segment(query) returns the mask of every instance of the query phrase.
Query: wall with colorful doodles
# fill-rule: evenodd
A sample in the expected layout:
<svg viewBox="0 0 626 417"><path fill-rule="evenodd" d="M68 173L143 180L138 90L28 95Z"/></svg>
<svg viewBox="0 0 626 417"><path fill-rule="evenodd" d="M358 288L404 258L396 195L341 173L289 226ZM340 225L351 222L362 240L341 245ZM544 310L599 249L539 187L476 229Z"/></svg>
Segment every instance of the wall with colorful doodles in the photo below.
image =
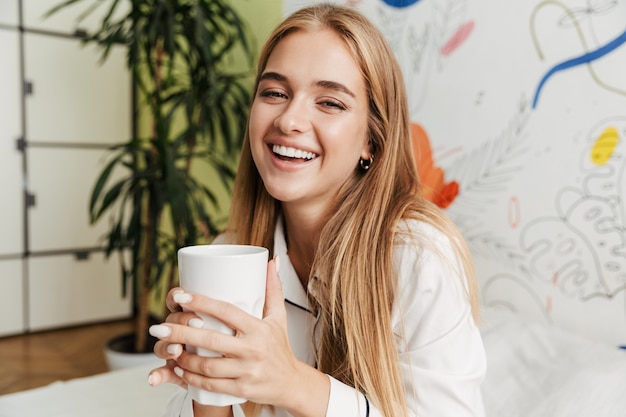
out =
<svg viewBox="0 0 626 417"><path fill-rule="evenodd" d="M421 149L419 164L431 199L437 202L458 225L468 242L476 262L483 304L517 311L533 319L548 322L617 346L626 344L626 0L566 0L562 1L514 0L338 0L362 10L380 27L399 57L409 94L414 139ZM285 14L311 1L284 0Z"/></svg>

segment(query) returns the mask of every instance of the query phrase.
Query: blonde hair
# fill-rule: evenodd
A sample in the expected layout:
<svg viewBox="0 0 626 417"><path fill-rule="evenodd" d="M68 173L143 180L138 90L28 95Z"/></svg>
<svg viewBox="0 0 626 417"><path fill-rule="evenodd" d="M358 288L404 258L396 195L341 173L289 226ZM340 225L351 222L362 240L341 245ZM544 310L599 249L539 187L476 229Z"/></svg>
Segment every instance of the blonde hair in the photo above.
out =
<svg viewBox="0 0 626 417"><path fill-rule="evenodd" d="M361 14L350 8L326 4L300 9L275 29L263 49L259 61L256 88L272 51L282 39L297 31L332 30L343 39L364 77L369 100L368 124L371 149L376 158L367 172L355 166L354 174L348 178L339 191L334 204L327 213L327 221L322 230L312 269L320 281L319 312L317 358L318 369L364 393L386 416L408 416L391 317L397 278L392 263L392 256L398 223L405 219L416 219L428 223L449 236L463 263L466 285L475 316L478 311L477 291L470 256L458 231L440 210L419 195L419 182L411 145L407 98L401 71L393 53L379 31ZM280 204L267 193L251 156L249 137L246 133L232 200L227 235L233 242L258 245L273 248L273 234L280 212Z"/></svg>

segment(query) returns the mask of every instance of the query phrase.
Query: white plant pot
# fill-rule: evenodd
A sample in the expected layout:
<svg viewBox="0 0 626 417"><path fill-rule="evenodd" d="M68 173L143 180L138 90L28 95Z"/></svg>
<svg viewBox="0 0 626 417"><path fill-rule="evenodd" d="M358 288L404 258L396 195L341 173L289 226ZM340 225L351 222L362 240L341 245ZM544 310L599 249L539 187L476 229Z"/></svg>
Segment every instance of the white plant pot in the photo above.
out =
<svg viewBox="0 0 626 417"><path fill-rule="evenodd" d="M130 352L124 347L133 346L134 334L130 333L111 338L105 348L105 356L108 367L110 371L128 368L137 366L152 365L156 368L157 367L164 365L165 361L158 358L153 352L139 353Z"/></svg>

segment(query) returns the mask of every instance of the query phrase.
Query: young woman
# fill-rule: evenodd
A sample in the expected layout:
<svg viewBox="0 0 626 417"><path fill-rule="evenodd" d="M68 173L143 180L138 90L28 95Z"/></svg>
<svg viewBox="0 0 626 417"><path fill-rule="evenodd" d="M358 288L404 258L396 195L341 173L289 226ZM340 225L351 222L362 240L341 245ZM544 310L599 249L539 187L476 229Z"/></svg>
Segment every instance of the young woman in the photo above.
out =
<svg viewBox="0 0 626 417"><path fill-rule="evenodd" d="M263 320L254 318L231 305L176 288L167 296L171 313L164 324L153 326L152 333L161 339L154 352L168 364L151 372L149 382L153 385L167 382L200 387L250 400L242 406L212 407L194 403L182 390L165 415L178 416L315 416L319 417L386 416L479 416L483 414L480 386L486 367L481 337L475 323L478 310L475 280L469 255L460 235L439 209L422 199L411 147L407 100L399 66L380 33L359 12L338 6L318 5L295 12L275 30L261 53L254 97L234 191L228 228L220 241L265 246L274 252L268 267L266 303ZM218 334L189 325L199 317L181 311L181 305L188 311L202 312L220 319L237 331L235 337ZM222 353L224 357L208 359L183 351L186 343Z"/></svg>

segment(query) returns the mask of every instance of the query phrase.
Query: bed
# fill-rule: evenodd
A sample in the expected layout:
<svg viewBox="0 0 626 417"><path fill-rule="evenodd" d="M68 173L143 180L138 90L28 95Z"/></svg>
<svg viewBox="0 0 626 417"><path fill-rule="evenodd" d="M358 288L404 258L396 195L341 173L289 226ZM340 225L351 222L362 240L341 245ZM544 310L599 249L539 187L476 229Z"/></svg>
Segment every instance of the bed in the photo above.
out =
<svg viewBox="0 0 626 417"><path fill-rule="evenodd" d="M494 309L486 309L481 326L489 365L483 388L486 412L488 417L626 417L626 350L594 342L545 323L533 322L513 313ZM44 387L0 397L0 417L60 417L159 416L164 405L178 388L174 386L150 387L147 383L147 376L150 366L142 366L54 384Z"/></svg>

